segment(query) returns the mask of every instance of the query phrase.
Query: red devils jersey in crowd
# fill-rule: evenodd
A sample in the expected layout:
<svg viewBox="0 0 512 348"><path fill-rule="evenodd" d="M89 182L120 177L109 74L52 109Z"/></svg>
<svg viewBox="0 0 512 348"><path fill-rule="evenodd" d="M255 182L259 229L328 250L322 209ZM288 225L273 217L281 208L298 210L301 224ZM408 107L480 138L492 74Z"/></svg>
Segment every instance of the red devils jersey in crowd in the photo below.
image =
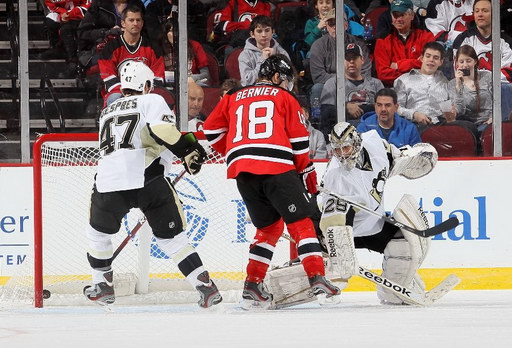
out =
<svg viewBox="0 0 512 348"><path fill-rule="evenodd" d="M292 170L302 171L309 164L309 137L301 107L295 97L285 89L266 83L259 83L232 92L226 95L206 119L203 130L212 147L217 151L226 156L228 178L235 178L239 173L244 172L255 174L279 174Z"/></svg>
<svg viewBox="0 0 512 348"><path fill-rule="evenodd" d="M425 24L428 30L433 33L436 41L445 41L449 40L453 42L458 35L466 30L467 30L468 24L474 20L473 13L473 6L474 0L431 0L428 5L427 10L427 19L425 20Z"/></svg>
<svg viewBox="0 0 512 348"><path fill-rule="evenodd" d="M45 0L45 4L50 11L58 13L59 15L63 13L68 13L69 17L69 20L81 20L89 8L91 4L92 0Z"/></svg>
<svg viewBox="0 0 512 348"><path fill-rule="evenodd" d="M241 29L249 29L251 20L258 15L263 15L271 17L271 6L269 3L256 0L252 1L246 0L230 0L226 7L215 14L214 19L215 32L226 34Z"/></svg>
<svg viewBox="0 0 512 348"><path fill-rule="evenodd" d="M98 62L100 72L100 76L104 82L107 92L110 93L120 92L119 68L127 61L132 60L141 61L147 65L153 72L155 76L155 83L163 84L165 74L164 61L163 57L157 55L151 46L149 39L143 36L136 45L132 46L128 45L120 35L107 43L105 47L101 52Z"/></svg>

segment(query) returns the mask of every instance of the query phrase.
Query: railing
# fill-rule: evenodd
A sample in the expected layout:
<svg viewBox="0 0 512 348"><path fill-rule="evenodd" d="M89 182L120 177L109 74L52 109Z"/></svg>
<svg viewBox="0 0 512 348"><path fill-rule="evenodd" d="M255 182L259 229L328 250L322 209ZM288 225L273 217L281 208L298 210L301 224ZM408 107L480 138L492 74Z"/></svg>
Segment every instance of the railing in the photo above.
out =
<svg viewBox="0 0 512 348"><path fill-rule="evenodd" d="M65 133L65 122L63 110L58 98L57 94L49 77L45 72L40 81L40 90L39 88L41 112L45 120L47 131L49 133L54 133L56 132L51 121L51 119L47 111L46 102L46 90L49 94L57 111L57 115L59 120L59 129L61 133Z"/></svg>
<svg viewBox="0 0 512 348"><path fill-rule="evenodd" d="M7 119L7 129L17 129L19 126L18 118L19 112L18 95L19 97L18 84L18 61L20 53L19 40L19 24L17 18L17 13L14 4L14 0L7 0L6 5L7 18L6 22L9 35L11 54L10 74L11 82L11 91L12 103L15 107L14 113Z"/></svg>

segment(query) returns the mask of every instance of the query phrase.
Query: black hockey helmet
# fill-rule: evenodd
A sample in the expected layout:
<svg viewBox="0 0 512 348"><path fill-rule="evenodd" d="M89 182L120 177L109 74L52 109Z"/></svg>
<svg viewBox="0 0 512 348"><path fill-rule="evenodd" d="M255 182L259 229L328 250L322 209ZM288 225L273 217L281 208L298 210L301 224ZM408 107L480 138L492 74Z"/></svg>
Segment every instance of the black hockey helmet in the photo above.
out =
<svg viewBox="0 0 512 348"><path fill-rule="evenodd" d="M293 83L294 79L294 72L291 61L285 56L281 54L276 54L269 57L261 64L259 72L259 78L264 78L271 81L273 76L278 73L281 81L288 81L289 85Z"/></svg>

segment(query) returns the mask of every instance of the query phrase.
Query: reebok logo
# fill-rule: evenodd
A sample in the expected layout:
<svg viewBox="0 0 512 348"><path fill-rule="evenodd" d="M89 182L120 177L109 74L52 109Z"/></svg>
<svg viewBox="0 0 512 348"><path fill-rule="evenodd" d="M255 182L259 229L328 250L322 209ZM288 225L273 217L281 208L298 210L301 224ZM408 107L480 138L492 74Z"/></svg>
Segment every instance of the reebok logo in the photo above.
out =
<svg viewBox="0 0 512 348"><path fill-rule="evenodd" d="M411 292L403 287L397 284L391 282L387 279L378 276L370 272L364 270L363 268L359 267L359 275L363 276L363 277L382 285L383 286L389 289L392 289L410 298L411 298Z"/></svg>
<svg viewBox="0 0 512 348"><path fill-rule="evenodd" d="M334 258L338 256L337 254L336 247L334 240L334 234L332 230L330 229L328 229L327 234L327 243L329 255L330 257Z"/></svg>

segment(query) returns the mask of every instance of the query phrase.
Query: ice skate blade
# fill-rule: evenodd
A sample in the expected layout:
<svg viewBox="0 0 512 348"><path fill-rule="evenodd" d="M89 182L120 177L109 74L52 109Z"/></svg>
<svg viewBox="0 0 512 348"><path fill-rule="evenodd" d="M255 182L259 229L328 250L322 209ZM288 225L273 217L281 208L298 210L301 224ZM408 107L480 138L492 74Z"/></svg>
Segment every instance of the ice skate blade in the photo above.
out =
<svg viewBox="0 0 512 348"><path fill-rule="evenodd" d="M263 311L268 310L271 304L271 301L265 302L256 301L248 299L242 299L240 303L240 305L243 310L250 311Z"/></svg>
<svg viewBox="0 0 512 348"><path fill-rule="evenodd" d="M341 303L341 295L333 295L328 297L327 294L318 294L320 295L316 295L318 302L321 306L333 306Z"/></svg>

